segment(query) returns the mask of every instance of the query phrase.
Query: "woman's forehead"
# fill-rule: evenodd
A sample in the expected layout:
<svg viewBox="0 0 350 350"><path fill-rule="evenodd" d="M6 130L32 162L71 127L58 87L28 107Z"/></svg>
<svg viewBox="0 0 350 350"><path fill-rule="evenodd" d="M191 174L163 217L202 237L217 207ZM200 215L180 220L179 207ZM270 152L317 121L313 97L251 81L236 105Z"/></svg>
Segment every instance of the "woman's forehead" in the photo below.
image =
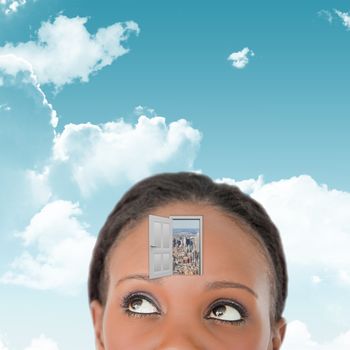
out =
<svg viewBox="0 0 350 350"><path fill-rule="evenodd" d="M217 208L207 204L200 204L184 202L175 202L163 206L152 211L153 215L168 217L173 216L203 216L202 251L202 276L186 276L177 277L178 283L188 283L189 279L195 277L197 282L218 279L227 279L236 281L257 289L269 287L267 262L259 252L257 245L248 233L241 228L234 220L230 218ZM129 230L125 236L116 246L111 253L109 268L109 279L111 284L115 284L125 276L139 274L148 275L149 257L148 218L144 218Z"/></svg>

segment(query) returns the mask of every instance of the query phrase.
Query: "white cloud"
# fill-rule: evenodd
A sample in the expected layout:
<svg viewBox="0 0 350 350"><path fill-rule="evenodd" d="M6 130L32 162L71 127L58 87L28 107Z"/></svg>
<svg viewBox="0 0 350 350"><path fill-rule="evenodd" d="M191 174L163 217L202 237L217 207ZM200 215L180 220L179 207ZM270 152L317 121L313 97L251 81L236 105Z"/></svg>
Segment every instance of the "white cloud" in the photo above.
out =
<svg viewBox="0 0 350 350"><path fill-rule="evenodd" d="M25 0L0 0L0 7L3 13L4 13L7 15L9 15L18 11L19 8L25 5L27 1Z"/></svg>
<svg viewBox="0 0 350 350"><path fill-rule="evenodd" d="M338 10L334 10L335 13L342 19L344 27L345 26L349 31L350 29L350 14L346 12L342 12Z"/></svg>
<svg viewBox="0 0 350 350"><path fill-rule="evenodd" d="M154 168L163 166L167 164L181 168L191 168L201 140L201 133L192 127L187 120L182 119L172 122L167 126L165 118L158 116L151 118L140 116L135 126L120 120L99 125L89 123L83 124L71 124L65 125L64 131L56 136L54 144L54 159L58 162L69 163L73 176L83 195L89 195L102 183L113 185L122 180L135 181L151 174Z"/></svg>
<svg viewBox="0 0 350 350"><path fill-rule="evenodd" d="M30 345L23 350L59 350L59 348L57 344L51 339L42 334L41 336L32 340Z"/></svg>
<svg viewBox="0 0 350 350"><path fill-rule="evenodd" d="M350 193L330 189L325 185L320 185L308 175L303 175L288 179L262 184L260 179L254 181L248 179L249 187L245 181L226 180L225 182L235 183L263 205L272 219L280 230L288 260L290 264L311 268L315 267L318 271L323 268L330 269L338 275L340 281L345 285L349 285L347 277L350 270L350 257L349 253L350 241ZM310 255L310 249L318 253Z"/></svg>
<svg viewBox="0 0 350 350"><path fill-rule="evenodd" d="M25 60L31 64L39 83L44 84L53 83L57 88L70 83L77 79L84 82L88 81L91 74L113 63L114 60L130 51L121 44L129 38L130 33L139 33L139 27L135 22L131 21L123 23L116 23L108 27L98 29L95 35L90 34L85 27L87 21L87 17L81 17L69 18L60 14L53 22L43 22L38 31L38 37L37 41L30 41L17 44L7 43L2 47L0 47L0 55L9 54L13 54Z"/></svg>
<svg viewBox="0 0 350 350"><path fill-rule="evenodd" d="M322 344L313 340L311 335L305 323L298 320L296 320L289 323L287 327L286 337L282 346L284 350L300 350L298 349L307 350L348 350L350 347L350 330L337 336L333 339L331 341L325 342Z"/></svg>
<svg viewBox="0 0 350 350"><path fill-rule="evenodd" d="M11 269L0 278L0 282L7 284L14 284L42 290L55 289L67 294L75 294L86 280L91 253L96 239L86 231L86 225L80 222L77 217L82 214L78 204L75 204L68 201L58 200L48 204L32 218L29 225L18 236L22 239L25 250L20 256L15 259L11 265ZM29 247L36 252L34 254L29 251Z"/></svg>
<svg viewBox="0 0 350 350"><path fill-rule="evenodd" d="M53 107L48 101L45 94L41 88L36 75L31 64L26 60L22 58L12 54L1 54L1 48L0 51L0 77L3 85L8 84L18 84L17 76L21 73L21 81L25 84L29 84L33 86L39 95L42 101L42 105L48 109L50 114L50 119L51 125L55 128L58 123L58 118L56 110Z"/></svg>
<svg viewBox="0 0 350 350"><path fill-rule="evenodd" d="M248 64L249 60L249 56L253 56L255 55L254 52L247 47L246 47L240 51L231 53L227 60L232 60L232 64L235 68L242 69Z"/></svg>

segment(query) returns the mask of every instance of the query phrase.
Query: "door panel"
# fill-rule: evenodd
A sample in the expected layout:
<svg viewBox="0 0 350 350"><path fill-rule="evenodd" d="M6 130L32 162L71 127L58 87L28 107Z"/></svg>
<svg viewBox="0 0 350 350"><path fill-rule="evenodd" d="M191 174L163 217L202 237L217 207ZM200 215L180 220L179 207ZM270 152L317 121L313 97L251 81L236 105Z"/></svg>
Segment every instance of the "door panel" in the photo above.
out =
<svg viewBox="0 0 350 350"><path fill-rule="evenodd" d="M149 277L154 278L166 276L173 274L172 237L172 220L168 218L153 215L149 215Z"/></svg>

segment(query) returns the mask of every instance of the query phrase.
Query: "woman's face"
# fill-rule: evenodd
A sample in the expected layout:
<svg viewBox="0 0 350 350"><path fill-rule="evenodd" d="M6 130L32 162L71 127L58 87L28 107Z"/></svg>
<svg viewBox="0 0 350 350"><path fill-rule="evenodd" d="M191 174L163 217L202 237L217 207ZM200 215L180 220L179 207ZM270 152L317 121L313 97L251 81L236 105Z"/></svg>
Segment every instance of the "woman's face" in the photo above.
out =
<svg viewBox="0 0 350 350"><path fill-rule="evenodd" d="M154 210L151 214L166 217L173 215L203 215L202 257L203 275L175 275L148 280L148 217L139 222L113 250L108 268L109 274L108 297L104 308L96 301L92 301L91 308L95 331L97 350L157 349L180 350L198 349L273 350L279 349L285 330L284 321L270 327L270 305L271 301L267 262L260 252L255 242L235 222L213 206L183 202L175 202Z"/></svg>

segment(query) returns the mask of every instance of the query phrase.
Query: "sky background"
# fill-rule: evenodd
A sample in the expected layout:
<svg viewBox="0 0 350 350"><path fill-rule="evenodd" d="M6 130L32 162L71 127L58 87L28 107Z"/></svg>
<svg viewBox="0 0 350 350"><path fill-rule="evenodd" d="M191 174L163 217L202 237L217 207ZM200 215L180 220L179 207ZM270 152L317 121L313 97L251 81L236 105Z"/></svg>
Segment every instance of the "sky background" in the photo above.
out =
<svg viewBox="0 0 350 350"><path fill-rule="evenodd" d="M285 315L289 323L284 350L344 350L350 347L350 181L350 136L349 94L350 68L350 1L324 0L294 1L150 1L0 0L0 350L94 350L93 330L88 307L86 282L89 259L98 231L118 199L135 182L151 174L168 171L196 171L208 175L216 181L234 184L263 204L280 230L287 256L290 279L290 287Z"/></svg>

